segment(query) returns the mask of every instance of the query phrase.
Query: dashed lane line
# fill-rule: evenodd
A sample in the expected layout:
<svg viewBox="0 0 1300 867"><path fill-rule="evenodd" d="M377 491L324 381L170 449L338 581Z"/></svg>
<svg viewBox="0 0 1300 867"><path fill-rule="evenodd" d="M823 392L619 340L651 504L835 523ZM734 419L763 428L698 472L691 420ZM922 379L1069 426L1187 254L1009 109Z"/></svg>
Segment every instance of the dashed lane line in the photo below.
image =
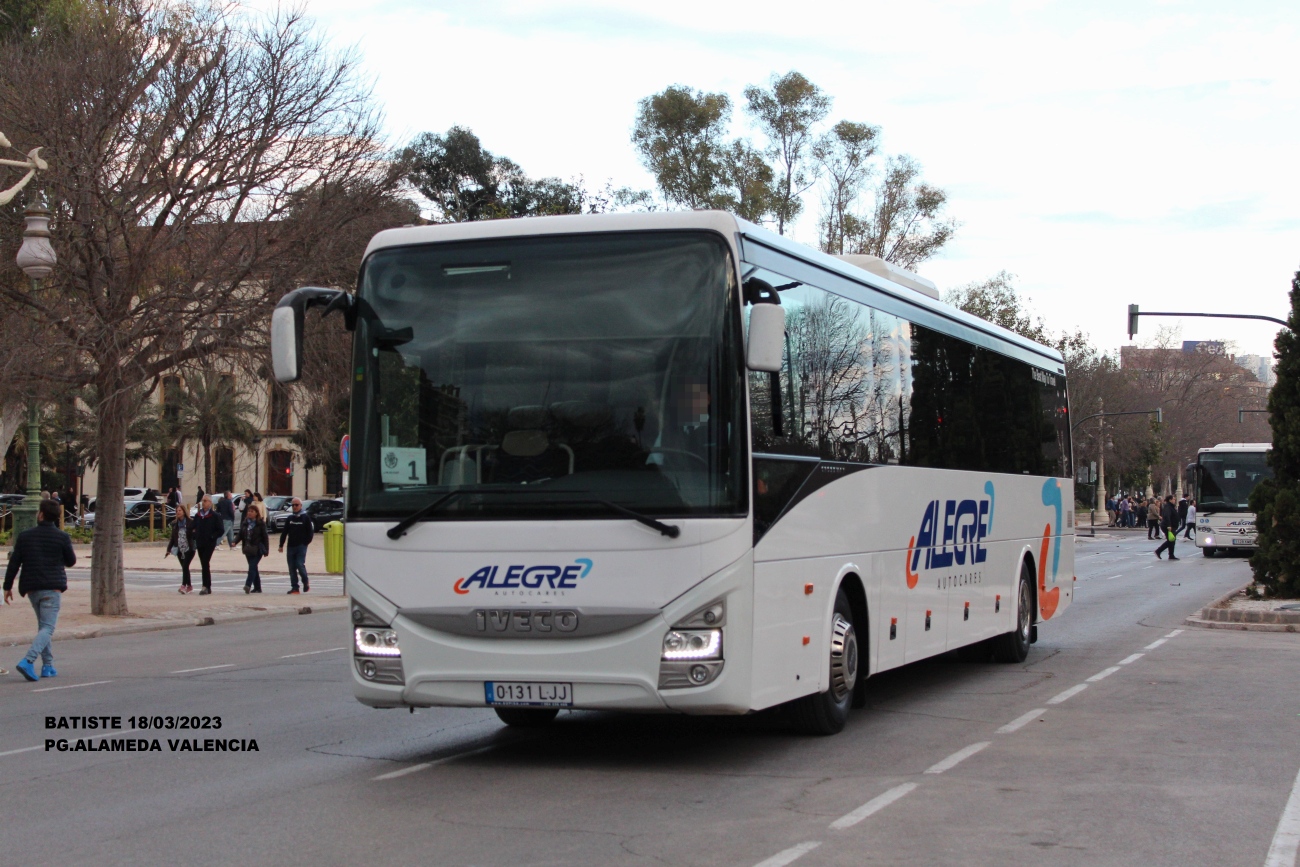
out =
<svg viewBox="0 0 1300 867"><path fill-rule="evenodd" d="M968 746L952 754L924 771L925 774L940 774L954 767L961 762L979 752L990 745L990 742L979 742Z"/></svg>
<svg viewBox="0 0 1300 867"><path fill-rule="evenodd" d="M785 867L804 855L812 851L821 845L820 841L809 841L794 846L758 863L755 867Z"/></svg>
<svg viewBox="0 0 1300 867"><path fill-rule="evenodd" d="M1094 683L1104 679L1120 670L1119 666L1112 666L1086 679L1086 682L1090 683Z"/></svg>
<svg viewBox="0 0 1300 867"><path fill-rule="evenodd" d="M856 809L836 820L829 826L831 830L842 830L853 826L905 796L917 788L918 784L914 782L908 782L895 787L878 796Z"/></svg>
<svg viewBox="0 0 1300 867"><path fill-rule="evenodd" d="M1298 773L1289 798L1275 832L1265 863L1265 867L1293 867L1297 862L1297 854L1300 849L1300 773Z"/></svg>
<svg viewBox="0 0 1300 867"><path fill-rule="evenodd" d="M110 683L114 681L108 680L100 681L41 688L29 690L34 693L85 687Z"/></svg>
<svg viewBox="0 0 1300 867"><path fill-rule="evenodd" d="M996 734L1009 734L1018 730L1039 717L1045 713L1045 709L1035 709L1019 717L996 730Z"/></svg>
<svg viewBox="0 0 1300 867"><path fill-rule="evenodd" d="M1144 650L1150 651L1155 649L1159 647L1169 640L1166 638L1160 638L1145 647Z"/></svg>
<svg viewBox="0 0 1300 867"><path fill-rule="evenodd" d="M173 671L169 674L174 674L189 673L227 668L228 667L234 667L235 664L224 664L220 665L217 665Z"/></svg>
<svg viewBox="0 0 1300 867"><path fill-rule="evenodd" d="M1047 700L1046 704L1053 705L1062 703L1088 688L1088 683L1080 683L1060 693Z"/></svg>
<svg viewBox="0 0 1300 867"><path fill-rule="evenodd" d="M1130 655L1124 659L1119 661L1118 665L1127 665L1132 663L1143 657L1145 653L1138 652Z"/></svg>
<svg viewBox="0 0 1300 867"><path fill-rule="evenodd" d="M118 730L97 735L92 735L79 738L85 740L93 740L108 737L115 737L137 732L139 730L135 728ZM0 757L8 756L27 752L45 749L43 745L29 747L0 752Z"/></svg>
<svg viewBox="0 0 1300 867"><path fill-rule="evenodd" d="M1166 639L1170 639L1177 636L1185 630L1179 629L1175 629L1165 636L1163 637Z"/></svg>
<svg viewBox="0 0 1300 867"><path fill-rule="evenodd" d="M294 658L325 653L335 652L345 650L347 647L337 647L327 649L286 655L279 657L282 659Z"/></svg>
<svg viewBox="0 0 1300 867"><path fill-rule="evenodd" d="M1123 577L1121 572L1121 574L1119 574L1107 577L1105 580L1115 580L1115 579Z"/></svg>
<svg viewBox="0 0 1300 867"><path fill-rule="evenodd" d="M398 778L438 765L444 764L454 760L486 752L495 749L498 745L494 744L450 755L433 761L421 763L373 777L371 781L384 781Z"/></svg>

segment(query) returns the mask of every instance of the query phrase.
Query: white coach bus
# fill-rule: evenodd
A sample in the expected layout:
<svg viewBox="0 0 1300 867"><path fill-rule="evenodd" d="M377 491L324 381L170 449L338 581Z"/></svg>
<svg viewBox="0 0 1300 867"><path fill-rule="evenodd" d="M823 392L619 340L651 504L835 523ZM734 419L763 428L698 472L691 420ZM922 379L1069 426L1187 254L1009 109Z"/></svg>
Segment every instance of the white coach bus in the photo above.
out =
<svg viewBox="0 0 1300 867"><path fill-rule="evenodd" d="M1199 449L1197 463L1192 465L1195 497L1197 502L1195 541L1205 556L1210 557L1233 550L1254 551L1257 546L1256 517L1249 504L1249 496L1260 482L1274 476L1268 461L1271 443L1222 443L1213 447Z"/></svg>
<svg viewBox="0 0 1300 867"><path fill-rule="evenodd" d="M284 383L299 377L304 309L342 310L355 331L345 571L354 627L352 679L357 699L374 707L490 706L510 725L544 725L561 707L738 715L791 702L799 727L819 734L840 731L870 674L962 647L1011 663L1024 660L1039 623L1062 613L1073 591L1073 495L1066 383L1060 354L941 303L929 283L865 256L835 259L718 211L550 217L402 228L378 233L366 251L356 294L307 287L286 295L271 318L274 375Z"/></svg>

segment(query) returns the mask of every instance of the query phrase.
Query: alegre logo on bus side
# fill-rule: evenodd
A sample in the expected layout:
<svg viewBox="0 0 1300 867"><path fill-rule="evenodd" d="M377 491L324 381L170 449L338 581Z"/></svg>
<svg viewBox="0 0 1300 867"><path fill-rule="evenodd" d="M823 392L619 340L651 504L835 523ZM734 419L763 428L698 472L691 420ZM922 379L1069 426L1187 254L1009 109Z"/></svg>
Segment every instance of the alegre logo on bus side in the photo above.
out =
<svg viewBox="0 0 1300 867"><path fill-rule="evenodd" d="M573 563L566 565L539 565L529 566L525 564L511 565L503 567L497 565L483 566L469 576L457 579L453 587L455 593L462 595L468 594L472 588L489 589L571 589L576 587L578 580L587 576L593 568L593 560L586 558L577 558Z"/></svg>
<svg viewBox="0 0 1300 867"><path fill-rule="evenodd" d="M909 541L906 564L907 587L914 588L918 584L921 569L939 569L983 563L987 558L987 552L982 543L990 533L994 506L994 486L990 481L985 483L986 499L934 500L928 504L917 533Z"/></svg>

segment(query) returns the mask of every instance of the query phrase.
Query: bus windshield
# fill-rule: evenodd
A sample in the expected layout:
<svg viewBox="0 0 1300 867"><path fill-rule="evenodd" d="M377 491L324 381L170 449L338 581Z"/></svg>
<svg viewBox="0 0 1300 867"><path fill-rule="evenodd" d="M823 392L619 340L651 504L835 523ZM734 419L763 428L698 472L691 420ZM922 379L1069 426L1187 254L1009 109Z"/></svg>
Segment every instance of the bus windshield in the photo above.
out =
<svg viewBox="0 0 1300 867"><path fill-rule="evenodd" d="M353 448L356 455L350 503L354 517L403 518L454 491L427 519L612 517L611 504L655 516L743 514L745 489L739 301L727 248L718 236L697 231L528 237L378 250L364 265L354 387Z"/></svg>
<svg viewBox="0 0 1300 867"><path fill-rule="evenodd" d="M1218 511L1239 512L1250 511L1248 500L1251 492L1261 480L1273 478L1273 472L1267 463L1267 452L1213 452L1201 454L1199 458L1198 509L1202 512Z"/></svg>

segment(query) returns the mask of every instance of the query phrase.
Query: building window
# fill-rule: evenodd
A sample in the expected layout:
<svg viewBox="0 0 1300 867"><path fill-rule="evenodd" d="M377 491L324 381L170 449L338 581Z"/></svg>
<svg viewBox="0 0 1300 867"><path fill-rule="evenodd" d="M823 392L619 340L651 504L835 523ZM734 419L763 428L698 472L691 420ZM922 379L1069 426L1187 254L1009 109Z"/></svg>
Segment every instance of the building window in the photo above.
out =
<svg viewBox="0 0 1300 867"><path fill-rule="evenodd" d="M180 483L178 471L178 466L180 459L178 449L168 449L163 454L160 477L160 488L165 491L180 487Z"/></svg>
<svg viewBox="0 0 1300 867"><path fill-rule="evenodd" d="M214 470L214 483L216 491L221 492L232 490L234 485L234 454L233 449L226 447L219 447L213 452Z"/></svg>
<svg viewBox="0 0 1300 867"><path fill-rule="evenodd" d="M292 453L284 450L274 450L267 453L266 459L267 473L266 495L292 495L293 491L292 464Z"/></svg>
<svg viewBox="0 0 1300 867"><path fill-rule="evenodd" d="M163 378L162 389L163 417L167 422L174 423L178 421L183 399L183 385L181 379L175 375Z"/></svg>
<svg viewBox="0 0 1300 867"><path fill-rule="evenodd" d="M290 401L288 391L278 383L271 383L269 411L269 430L288 430L290 426Z"/></svg>

